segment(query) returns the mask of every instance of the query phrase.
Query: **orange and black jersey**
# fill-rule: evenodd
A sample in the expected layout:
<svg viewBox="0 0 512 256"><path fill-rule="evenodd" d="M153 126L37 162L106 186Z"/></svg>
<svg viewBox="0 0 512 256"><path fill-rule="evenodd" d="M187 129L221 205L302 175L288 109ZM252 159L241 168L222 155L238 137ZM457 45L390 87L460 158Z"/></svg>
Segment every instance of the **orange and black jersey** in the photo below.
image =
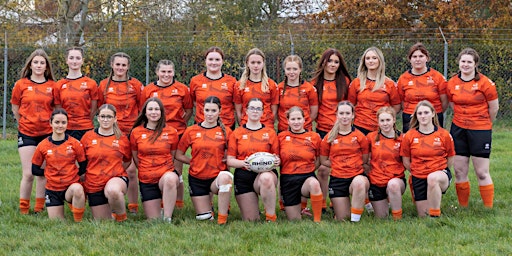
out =
<svg viewBox="0 0 512 256"><path fill-rule="evenodd" d="M286 113L291 107L296 106L301 107L304 113L305 122L304 127L308 130L312 130L312 121L310 115L310 108L313 106L318 106L318 96L315 88L309 82L305 81L304 83L299 86L295 87L286 86L286 89L283 81L278 86L279 101L278 116L278 131L284 131L288 129L288 120L286 116Z"/></svg>
<svg viewBox="0 0 512 256"><path fill-rule="evenodd" d="M318 115L316 120L317 124L317 129L322 131L327 132L331 130L336 120L336 113L337 105L339 102L337 99L336 80L324 80L323 84L323 88L322 99L319 103ZM347 87L350 83L350 80L347 76L346 81ZM347 99L347 95L343 95L342 101ZM315 85L315 79L310 83Z"/></svg>
<svg viewBox="0 0 512 256"><path fill-rule="evenodd" d="M131 162L132 156L130 145L128 138L124 135L117 139L115 135L105 136L98 134L98 128L85 133L81 140L88 162L85 175L85 182L84 184L86 193L94 193L103 190L107 182L114 177L128 177L127 173L123 166L123 162Z"/></svg>
<svg viewBox="0 0 512 256"><path fill-rule="evenodd" d="M310 173L315 171L315 162L320 154L320 145L321 139L317 132L307 131L303 133L294 133L288 130L278 134L279 146L281 163L280 174L303 174Z"/></svg>
<svg viewBox="0 0 512 256"><path fill-rule="evenodd" d="M250 99L255 98L259 98L263 103L264 110L260 121L268 127L274 127L274 115L271 108L272 105L279 105L279 99L276 82L271 79L268 79L268 85L269 89L268 92L263 92L261 89L261 82L254 82L248 79L246 85L244 89L240 89L240 82L237 82L235 86L235 91L234 100L235 104L242 104L242 111L241 124L245 124L248 118L246 112L247 105Z"/></svg>
<svg viewBox="0 0 512 256"><path fill-rule="evenodd" d="M138 177L141 182L151 184L158 183L164 173L170 171L174 171L173 151L176 150L178 142L178 135L175 128L168 126L164 128L161 134L153 144L150 140L150 138L154 131L143 126L138 126L133 129L130 135L130 141L132 153L138 158Z"/></svg>
<svg viewBox="0 0 512 256"><path fill-rule="evenodd" d="M426 73L419 75L413 74L410 69L401 75L397 82L397 89L403 103L403 112L407 114L413 114L415 108L418 103L423 100L427 100L432 103L437 114L443 112L440 95L446 95L446 88L447 82L443 75L439 72L429 67Z"/></svg>
<svg viewBox="0 0 512 256"><path fill-rule="evenodd" d="M219 79L211 79L206 76L206 72L193 77L190 81L190 92L192 100L196 105L195 124L204 121L204 102L208 96L215 96L219 98L222 106L220 116L222 121L226 126L230 127L235 124L235 119L234 98L236 79L232 76L223 73Z"/></svg>
<svg viewBox="0 0 512 256"><path fill-rule="evenodd" d="M380 187L385 187L391 178L405 178L404 170L405 170L400 154L400 147L403 136L402 134L398 135L397 138L389 138L376 131L368 133L367 138L370 145L370 160L371 170L369 174L370 183ZM377 142L377 135L379 135L379 139ZM397 130L396 134L400 134Z"/></svg>
<svg viewBox="0 0 512 256"><path fill-rule="evenodd" d="M449 132L442 128L436 127L435 128L434 132L430 134L424 134L415 129L409 130L404 136L401 146L400 155L404 157L409 157L411 160L410 171L413 176L423 179L427 178L428 174L437 171L447 169L447 158L455 155L454 144L453 140Z"/></svg>
<svg viewBox="0 0 512 256"><path fill-rule="evenodd" d="M18 120L18 130L23 134L34 137L43 136L52 133L49 120L54 107L54 94L55 82L51 80L41 83L37 83L27 78L24 78L17 81L14 86L11 97L10 104L19 106L19 110L20 120Z"/></svg>
<svg viewBox="0 0 512 256"><path fill-rule="evenodd" d="M369 154L369 142L362 132L352 127L352 131L348 134L344 135L338 134L336 138L330 143L327 140L329 136L325 136L321 143L321 148L320 155L328 157L331 163L331 176L338 178L352 178L363 173L363 154Z"/></svg>
<svg viewBox="0 0 512 256"><path fill-rule="evenodd" d="M245 160L249 156L254 153L259 152L266 152L274 154L279 154L279 146L278 142L277 135L273 127L270 128L263 125L263 127L257 130L252 130L247 128L245 125L239 127L232 132L228 141L228 150L227 155L232 156L239 160Z"/></svg>
<svg viewBox="0 0 512 256"><path fill-rule="evenodd" d="M194 177L200 179L209 179L217 177L220 171L228 170L226 163L223 161L227 147L227 141L232 131L226 126L226 137L219 125L208 129L197 124L187 128L178 145L178 151L186 152L189 147L191 147L191 159L190 163L189 174Z"/></svg>
<svg viewBox="0 0 512 256"><path fill-rule="evenodd" d="M64 191L73 183L79 182L79 170L77 166L77 162L84 162L86 159L83 147L78 140L65 134L65 140L61 141L53 141L50 136L38 145L34 153L32 160L32 164L40 167L46 161L46 166L44 170L44 176L47 178L46 189L56 191Z"/></svg>

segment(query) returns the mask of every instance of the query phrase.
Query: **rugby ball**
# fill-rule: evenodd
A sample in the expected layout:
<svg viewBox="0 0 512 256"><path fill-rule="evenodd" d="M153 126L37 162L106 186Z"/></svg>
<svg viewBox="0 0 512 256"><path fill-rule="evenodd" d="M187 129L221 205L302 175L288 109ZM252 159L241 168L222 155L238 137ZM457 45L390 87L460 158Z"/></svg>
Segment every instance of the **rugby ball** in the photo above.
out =
<svg viewBox="0 0 512 256"><path fill-rule="evenodd" d="M249 170L250 170L257 173L269 171L271 170L275 167L274 163L277 159L276 158L273 154L266 152L256 152L248 157L246 160L249 164L250 165Z"/></svg>

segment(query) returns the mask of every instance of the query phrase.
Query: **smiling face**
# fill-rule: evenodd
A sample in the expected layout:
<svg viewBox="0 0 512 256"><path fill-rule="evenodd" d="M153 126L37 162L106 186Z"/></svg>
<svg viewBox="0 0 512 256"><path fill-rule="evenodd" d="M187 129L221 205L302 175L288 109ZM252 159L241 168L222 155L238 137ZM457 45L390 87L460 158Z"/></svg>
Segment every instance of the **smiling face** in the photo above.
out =
<svg viewBox="0 0 512 256"><path fill-rule="evenodd" d="M97 117L100 127L105 130L109 130L113 128L113 124L117 121L115 113L111 110L106 108L104 108L100 110Z"/></svg>
<svg viewBox="0 0 512 256"><path fill-rule="evenodd" d="M299 64L299 63L292 61L285 63L285 74L288 80L288 82L295 82L299 80L300 74L302 70Z"/></svg>
<svg viewBox="0 0 512 256"><path fill-rule="evenodd" d="M206 57L205 61L206 67L208 72L212 73L216 73L221 72L222 67L223 63L223 59L220 53L216 52L210 52Z"/></svg>
<svg viewBox="0 0 512 256"><path fill-rule="evenodd" d="M349 105L340 105L338 106L337 115L337 119L339 120L340 124L344 126L348 126L352 125L352 122L355 116L353 112L352 107Z"/></svg>
<svg viewBox="0 0 512 256"><path fill-rule="evenodd" d="M150 103L149 101L146 107L146 113L145 113L148 120L148 122L156 124L160 119L162 116L162 111L158 103L154 101L151 101Z"/></svg>
<svg viewBox="0 0 512 256"><path fill-rule="evenodd" d="M50 122L50 124L53 130L53 133L57 135L64 135L65 132L67 128L68 120L67 116L63 114L55 114L52 118Z"/></svg>
<svg viewBox="0 0 512 256"><path fill-rule="evenodd" d="M392 132L394 128L395 118L390 113L382 112L378 117L378 123L379 127L383 133L387 133Z"/></svg>
<svg viewBox="0 0 512 256"><path fill-rule="evenodd" d="M165 85L169 85L173 82L174 72L174 67L171 65L160 65L160 66L157 71L158 81Z"/></svg>
<svg viewBox="0 0 512 256"><path fill-rule="evenodd" d="M428 62L428 58L422 51L418 50L417 50L413 52L413 53L410 57L410 59L411 67L416 70L422 70L426 68L426 63Z"/></svg>
<svg viewBox="0 0 512 256"><path fill-rule="evenodd" d="M204 110L205 122L207 122L209 124L213 124L217 123L218 117L219 119L220 110L218 105L214 103L205 103L204 106Z"/></svg>
<svg viewBox="0 0 512 256"><path fill-rule="evenodd" d="M47 63L45 58L41 56L36 56L32 59L30 67L33 75L40 76L44 76L45 70L46 72Z"/></svg>
<svg viewBox="0 0 512 256"><path fill-rule="evenodd" d="M70 70L72 70L79 71L81 68L83 64L83 58L82 53L78 50L70 50L68 53L66 60L66 64L67 64Z"/></svg>
<svg viewBox="0 0 512 256"><path fill-rule="evenodd" d="M261 75L264 65L265 64L262 56L255 54L253 54L249 56L246 63L252 75Z"/></svg>
<svg viewBox="0 0 512 256"><path fill-rule="evenodd" d="M130 66L129 67L129 62L128 58L122 57L116 56L118 57L114 57L113 62L112 60L111 66L113 70L113 74L116 78L121 79L127 79L127 73Z"/></svg>
<svg viewBox="0 0 512 256"><path fill-rule="evenodd" d="M304 126L305 120L303 114L299 111L293 111L288 114L288 122L290 130L295 133L299 133L304 131Z"/></svg>
<svg viewBox="0 0 512 256"><path fill-rule="evenodd" d="M459 69L462 75L467 76L474 76L475 74L476 63L475 63L473 55L465 54L461 56L459 62Z"/></svg>
<svg viewBox="0 0 512 256"><path fill-rule="evenodd" d="M371 50L367 52L364 58L364 60L366 68L370 71L377 71L378 68L380 64L379 58L376 52Z"/></svg>
<svg viewBox="0 0 512 256"><path fill-rule="evenodd" d="M332 75L336 74L337 71L340 66L340 60L338 56L334 54L330 56L325 66L324 73Z"/></svg>

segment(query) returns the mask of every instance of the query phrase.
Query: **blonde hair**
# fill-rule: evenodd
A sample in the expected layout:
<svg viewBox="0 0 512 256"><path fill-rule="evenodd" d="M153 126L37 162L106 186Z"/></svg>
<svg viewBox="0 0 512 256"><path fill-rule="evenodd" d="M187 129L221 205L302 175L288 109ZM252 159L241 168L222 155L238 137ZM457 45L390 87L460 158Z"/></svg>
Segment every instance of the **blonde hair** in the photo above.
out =
<svg viewBox="0 0 512 256"><path fill-rule="evenodd" d="M283 62L283 69L286 70L286 64L290 62L294 62L298 64L299 68L302 70L303 68L303 63L301 58L297 55L290 55L286 57ZM284 96L285 94L286 89L288 85L287 86L288 81L288 77L286 76L285 76L283 88L283 90L281 94L281 96ZM300 91L300 87L302 83L302 72L299 75L299 81L298 90ZM298 94L298 98L300 101L300 93Z"/></svg>
<svg viewBox="0 0 512 256"><path fill-rule="evenodd" d="M97 111L97 115L99 115L101 110L106 109L112 111L115 117L117 116L117 112L115 107L113 105L105 103L99 107ZM116 139L118 139L123 135L118 125L117 120L113 123L113 131L115 135Z"/></svg>
<svg viewBox="0 0 512 256"><path fill-rule="evenodd" d="M327 142L332 143L338 135L339 131L341 125L339 119L337 118L334 124L332 129L329 132L327 136ZM355 108L354 110L354 105L348 101L342 101L337 104L336 113L338 112L340 106L350 106L352 112L354 115Z"/></svg>
<svg viewBox="0 0 512 256"><path fill-rule="evenodd" d="M428 107L432 112L433 114L432 121L434 125L439 127L440 126L436 111L432 104L427 100L422 100L424 101L420 101L416 106L412 115L411 116L410 125L410 129L415 129L419 127L419 124L417 116L417 112L419 108L419 107L424 106Z"/></svg>
<svg viewBox="0 0 512 256"><path fill-rule="evenodd" d="M377 111L376 115L377 121L379 120L379 116L384 113L390 114L393 118L394 119L393 128L395 130L395 134L394 139L397 139L400 134L400 133L396 128L396 112L393 108L389 106L384 106L386 107L382 107ZM379 141L380 139L381 129L379 125L378 130L378 131L376 135L376 141Z"/></svg>
<svg viewBox="0 0 512 256"><path fill-rule="evenodd" d="M265 58L264 52L257 48L254 48L249 51L245 57L245 65L244 70L239 81L240 81L240 87L238 87L242 90L245 89L246 85L248 79L250 74L250 70L247 64L248 60L251 55L258 55L262 57L263 61L263 68L261 72L261 88L262 92L269 92L269 81L268 83L269 78L266 71Z"/></svg>
<svg viewBox="0 0 512 256"><path fill-rule="evenodd" d="M366 87L366 81L368 77L368 68L366 67L365 60L367 53L371 51L375 52L379 60L379 64L376 76L375 85L372 90L373 93L383 87L386 79L385 70L385 60L382 51L376 47L372 46L364 51L363 55L360 59L357 75L360 81L360 91L363 91Z"/></svg>

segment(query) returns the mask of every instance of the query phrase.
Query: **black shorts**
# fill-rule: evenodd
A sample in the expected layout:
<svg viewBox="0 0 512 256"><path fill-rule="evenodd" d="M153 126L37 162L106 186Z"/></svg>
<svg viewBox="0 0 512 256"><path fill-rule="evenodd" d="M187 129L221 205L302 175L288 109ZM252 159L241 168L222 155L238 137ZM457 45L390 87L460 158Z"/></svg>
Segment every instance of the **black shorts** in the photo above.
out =
<svg viewBox="0 0 512 256"><path fill-rule="evenodd" d="M65 195L67 191L67 189L63 191L55 191L46 189L45 192L45 203L46 207L58 206L62 206L66 200L65 197Z"/></svg>
<svg viewBox="0 0 512 256"><path fill-rule="evenodd" d="M251 192L257 193L254 189L254 182L258 174L258 173L238 168L235 169L234 178L234 185L235 195L239 195ZM271 171L278 177L277 171L274 169Z"/></svg>
<svg viewBox="0 0 512 256"><path fill-rule="evenodd" d="M409 130L410 124L411 114L403 113L402 113L403 131L403 133L405 133ZM443 112L439 112L441 113L437 113L438 120L441 127L444 127L444 116Z"/></svg>
<svg viewBox="0 0 512 256"><path fill-rule="evenodd" d="M355 125L354 126L355 128L362 132L365 136L372 131L369 130Z"/></svg>
<svg viewBox="0 0 512 256"><path fill-rule="evenodd" d="M320 136L322 140L328 133L328 132L320 130L317 129L316 131Z"/></svg>
<svg viewBox="0 0 512 256"><path fill-rule="evenodd" d="M301 192L302 187L305 182L309 177L314 177L316 180L315 172L304 174L280 174L280 188L284 206L292 206L300 204L302 195Z"/></svg>
<svg viewBox="0 0 512 256"><path fill-rule="evenodd" d="M191 197L209 195L211 191L211 185L215 180L217 178L206 179L208 180L199 179L194 177L189 174L188 176L189 188L189 192Z"/></svg>
<svg viewBox="0 0 512 256"><path fill-rule="evenodd" d="M368 192L368 196L371 201L378 201L383 200L388 198L387 190L387 186L381 187L376 185L370 184L369 190ZM405 187L407 184L405 178L402 178L403 183L404 181Z"/></svg>
<svg viewBox="0 0 512 256"><path fill-rule="evenodd" d="M350 186L353 180L357 176L350 178L338 178L331 176L330 175L329 188L329 196L330 198L343 197L349 197L350 195Z"/></svg>
<svg viewBox="0 0 512 256"><path fill-rule="evenodd" d="M89 129L85 130L66 130L65 133L73 137L79 141L81 140L81 139L87 131L91 130L93 129Z"/></svg>
<svg viewBox="0 0 512 256"><path fill-rule="evenodd" d="M162 198L162 193L159 187L159 183L144 183L139 181L139 186L141 198L142 203L143 202ZM176 170L172 171L177 175L179 176L178 172Z"/></svg>
<svg viewBox="0 0 512 256"><path fill-rule="evenodd" d="M104 192L104 190L100 190L102 191L91 193L87 193L88 202L90 207L97 206L101 205L108 204L108 200L105 195ZM127 188L129 183L129 182L127 177L123 176L119 177L121 179L126 182Z"/></svg>
<svg viewBox="0 0 512 256"><path fill-rule="evenodd" d="M462 156L468 157L473 156L485 158L489 158L490 156L492 140L492 130L473 130L461 128L456 125L452 123L450 133L453 138L455 147L456 154Z"/></svg>
<svg viewBox="0 0 512 256"><path fill-rule="evenodd" d="M412 196L416 202L417 201L427 200L427 186L428 188L427 179L423 179L417 178L411 175L412 185L411 183L412 191L413 195ZM449 184L445 191L441 191L444 195L448 189L450 185L452 180L452 176L451 171L447 168L447 169L442 171L448 176L449 182Z"/></svg>
<svg viewBox="0 0 512 256"><path fill-rule="evenodd" d="M51 134L34 137L26 135L20 132L18 132L18 148L20 148L26 146L36 146L42 141L51 135Z"/></svg>

